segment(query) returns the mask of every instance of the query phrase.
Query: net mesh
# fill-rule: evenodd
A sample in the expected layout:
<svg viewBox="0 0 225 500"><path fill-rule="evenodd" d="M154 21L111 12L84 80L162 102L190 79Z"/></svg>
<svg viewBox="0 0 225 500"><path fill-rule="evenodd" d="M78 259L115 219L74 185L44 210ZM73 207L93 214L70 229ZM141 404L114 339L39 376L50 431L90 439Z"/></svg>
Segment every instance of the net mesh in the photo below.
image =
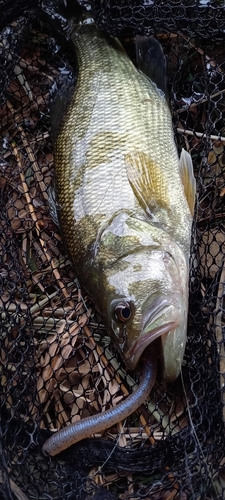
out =
<svg viewBox="0 0 225 500"><path fill-rule="evenodd" d="M156 500L221 499L225 497L224 423L225 419L225 357L224 342L225 230L224 226L225 166L224 84L225 52L224 44L225 12L222 2L203 3L159 2L92 1L91 6L96 22L108 32L119 35L130 56L134 57L133 35L138 32L155 33L167 56L169 86L175 133L178 149L184 147L192 154L198 193L193 232L190 272L190 302L188 340L181 375L172 385L158 379L148 401L131 417L92 439L82 441L52 459L42 453L42 445L51 432L79 419L105 410L127 396L138 381L139 373L127 373L91 301L80 287L65 251L51 208L51 189L54 173L50 104L54 93L59 93L64 85L74 85L76 78L75 64L68 44L59 39L50 22L43 21L42 9L23 18L16 18L1 30L0 41L2 68L0 122L1 126L0 149L0 320L1 324L0 407L1 420L0 429L0 498L25 500L38 499L147 499ZM89 1L81 2L89 8Z"/></svg>

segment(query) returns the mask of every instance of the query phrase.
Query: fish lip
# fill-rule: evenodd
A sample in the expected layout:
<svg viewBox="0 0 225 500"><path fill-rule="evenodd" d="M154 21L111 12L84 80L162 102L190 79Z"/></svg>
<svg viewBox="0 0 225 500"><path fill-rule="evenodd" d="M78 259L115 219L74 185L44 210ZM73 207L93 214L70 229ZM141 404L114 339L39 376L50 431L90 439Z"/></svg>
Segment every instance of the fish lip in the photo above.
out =
<svg viewBox="0 0 225 500"><path fill-rule="evenodd" d="M170 331L175 329L180 324L176 321L172 321L153 329L149 329L145 334L138 339L135 343L127 352L125 356L126 358L126 362L130 369L134 369L139 360L139 359L145 348L157 338L167 334Z"/></svg>

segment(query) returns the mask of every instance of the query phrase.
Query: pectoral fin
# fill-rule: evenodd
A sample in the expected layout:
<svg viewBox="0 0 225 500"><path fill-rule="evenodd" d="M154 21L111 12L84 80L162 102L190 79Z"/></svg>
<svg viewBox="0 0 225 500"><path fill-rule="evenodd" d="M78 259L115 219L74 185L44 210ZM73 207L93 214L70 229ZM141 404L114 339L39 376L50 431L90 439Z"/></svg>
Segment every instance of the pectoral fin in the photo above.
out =
<svg viewBox="0 0 225 500"><path fill-rule="evenodd" d="M148 215L153 216L154 209L157 207L162 207L167 208L169 205L169 201L167 191L167 187L159 166L155 165L149 156L143 152L135 151L131 154L129 154L125 157L128 178L136 197Z"/></svg>
<svg viewBox="0 0 225 500"><path fill-rule="evenodd" d="M196 194L196 181L194 175L192 160L190 154L184 149L182 149L182 150L179 163L180 163L180 174L188 204L191 212L192 216L194 215L194 211Z"/></svg>

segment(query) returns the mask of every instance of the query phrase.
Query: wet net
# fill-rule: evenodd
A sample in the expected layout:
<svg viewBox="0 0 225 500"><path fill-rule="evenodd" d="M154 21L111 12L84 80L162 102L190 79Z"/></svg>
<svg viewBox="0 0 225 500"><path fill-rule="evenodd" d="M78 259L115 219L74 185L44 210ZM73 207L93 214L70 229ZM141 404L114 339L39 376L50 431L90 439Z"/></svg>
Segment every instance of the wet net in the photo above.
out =
<svg viewBox="0 0 225 500"><path fill-rule="evenodd" d="M50 458L42 452L42 445L51 432L79 419L103 411L118 403L129 394L138 382L139 372L127 373L90 299L80 287L63 245L59 230L51 211L51 187L54 175L54 163L50 109L51 101L65 84L69 87L76 82L76 63L69 44L53 27L51 16L46 17L46 5L27 11L25 17L17 17L22 12L4 10L5 22L0 35L1 72L0 147L0 333L1 344L0 359L0 498L5 500L140 499L158 500L225 499L225 392L224 303L225 269L224 259L225 247L224 207L225 187L225 47L224 43L225 9L222 2L173 2L113 0L109 1L79 2L92 9L96 22L109 33L118 34L131 57L135 57L133 37L136 33L150 33L155 35L162 45L167 58L169 91L176 139L179 151L183 147L192 154L198 193L193 232L190 272L190 301L188 339L181 375L173 384L166 384L159 377L146 404L125 421L95 437L78 443L54 458ZM8 7L8 2L0 2L1 8Z"/></svg>

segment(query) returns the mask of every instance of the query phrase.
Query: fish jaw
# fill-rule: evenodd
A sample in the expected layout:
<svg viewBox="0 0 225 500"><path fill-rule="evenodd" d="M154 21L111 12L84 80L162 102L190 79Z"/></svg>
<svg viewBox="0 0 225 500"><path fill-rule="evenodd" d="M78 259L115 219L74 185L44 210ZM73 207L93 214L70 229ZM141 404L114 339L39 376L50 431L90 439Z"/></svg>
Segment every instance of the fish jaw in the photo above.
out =
<svg viewBox="0 0 225 500"><path fill-rule="evenodd" d="M170 330L167 334L161 336L162 347L163 365L163 379L169 382L173 382L179 376L180 372L186 344L186 336L187 327L184 323L183 325L178 325L174 330ZM173 354L171 357L171 352Z"/></svg>
<svg viewBox="0 0 225 500"><path fill-rule="evenodd" d="M148 317L142 327L141 333L134 343L126 349L124 345L121 353L128 369L133 370L136 366L144 350L157 338L161 338L161 346L163 366L163 379L172 382L179 376L186 343L187 321L187 312L185 306L178 307L178 303L176 306L164 299L159 301L158 305L153 307L154 313L152 319L152 314L144 314Z"/></svg>
<svg viewBox="0 0 225 500"><path fill-rule="evenodd" d="M159 337L163 337L169 334L169 332L174 330L177 325L177 322L170 322L161 326L151 329L150 330L150 325L148 331L142 333L139 339L127 352L123 354L127 367L131 370L135 368L142 354L146 348L148 346Z"/></svg>
<svg viewBox="0 0 225 500"><path fill-rule="evenodd" d="M179 326L176 322L169 322L142 335L138 341L125 353L121 353L128 369L134 370L140 358L147 346L148 346L157 338L161 337L161 346L163 366L163 379L169 382L173 382L179 375L181 370L181 366L185 349L186 341L186 325Z"/></svg>

